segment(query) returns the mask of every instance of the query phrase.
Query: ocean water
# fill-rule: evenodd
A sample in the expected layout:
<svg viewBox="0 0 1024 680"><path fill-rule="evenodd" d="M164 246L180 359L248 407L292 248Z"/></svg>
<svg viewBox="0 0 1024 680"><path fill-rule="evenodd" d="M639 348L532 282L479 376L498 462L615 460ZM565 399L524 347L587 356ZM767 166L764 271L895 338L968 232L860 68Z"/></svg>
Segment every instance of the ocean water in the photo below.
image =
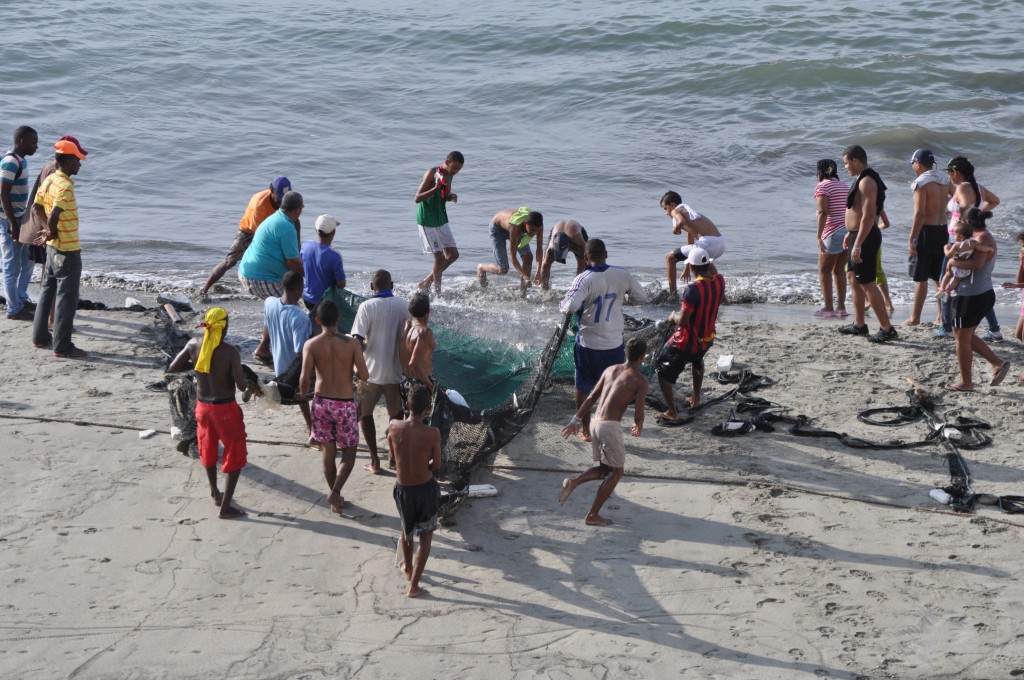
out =
<svg viewBox="0 0 1024 680"><path fill-rule="evenodd" d="M93 285L178 290L198 285L229 246L249 196L283 173L305 197L304 234L319 213L332 213L344 223L336 240L354 285L365 286L368 272L384 266L406 287L426 273L431 258L420 254L412 196L424 171L458 148L468 160L454 184L461 200L448 211L462 256L450 272L454 288L468 286L477 262L490 261L489 220L500 208L527 205L544 213L547 224L572 216L608 243L611 262L629 266L645 281L664 280L664 253L680 244L657 202L668 188L718 223L729 243L720 267L734 290L760 302L811 303L817 292L814 203L814 162L859 142L890 187L884 260L896 301L908 299L905 244L911 215L910 155L916 147L931 147L941 162L960 153L973 159L979 181L1003 199L991 224L1001 245L996 280L1012 280L1017 262L1014 233L1024 227L1024 80L1023 3L1009 0L953 5L935 0L887 2L870 8L842 3L616 0L505 3L304 1L196 2L53 0L47 3L3 3L3 136L25 123L39 130L43 147L32 161L38 170L57 136L74 133L91 153L77 179L85 269ZM556 265L555 285L567 285L571 272ZM999 290L1003 303L1020 293Z"/></svg>

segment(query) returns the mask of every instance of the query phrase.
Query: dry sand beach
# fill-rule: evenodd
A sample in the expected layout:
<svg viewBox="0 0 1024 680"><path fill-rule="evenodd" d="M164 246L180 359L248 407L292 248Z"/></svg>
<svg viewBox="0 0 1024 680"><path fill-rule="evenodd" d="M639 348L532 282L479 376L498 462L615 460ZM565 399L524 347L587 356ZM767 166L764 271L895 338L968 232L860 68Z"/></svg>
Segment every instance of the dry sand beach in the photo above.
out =
<svg viewBox="0 0 1024 680"><path fill-rule="evenodd" d="M351 504L340 519L327 507L318 452L298 445L304 439L299 412L244 406L251 447L235 501L250 514L239 521L218 521L200 464L174 451L166 395L146 390L164 366L151 315L116 310L78 313L76 338L91 354L85 361L60 361L31 346L28 325L0 323L0 345L7 370L0 408L3 481L0 676L15 678L653 677L734 678L1006 678L1024 676L1021 563L1024 518L981 505L968 515L950 513L927 495L950 478L937 448L853 450L832 439L803 439L779 430L721 440L709 432L729 414L728 402L703 410L690 426L663 430L650 418L640 439L627 438L626 475L603 512L615 525L602 529L583 525L596 486L584 484L561 508L555 500L562 478L589 466L589 448L559 435L572 410L568 385L557 385L542 401L529 428L473 478L499 487L498 497L472 500L455 515L455 525L438 530L423 583L429 594L410 601L394 561L397 526L389 475L369 476L358 464L344 492ZM757 395L812 417L815 424L874 440L923 438L924 424L881 430L855 420L863 408L907 405L907 376L936 391L954 375L952 343L936 343L927 328L901 331L902 341L881 347L835 334L830 325L724 322L710 360L727 353L777 382ZM1008 378L1003 387L939 396L940 410L955 407L992 424L993 445L965 453L978 493L1023 494L1021 386ZM999 344L1018 376L1024 360L1020 344ZM705 399L728 389L709 379ZM162 431L151 440L138 437L146 428Z"/></svg>

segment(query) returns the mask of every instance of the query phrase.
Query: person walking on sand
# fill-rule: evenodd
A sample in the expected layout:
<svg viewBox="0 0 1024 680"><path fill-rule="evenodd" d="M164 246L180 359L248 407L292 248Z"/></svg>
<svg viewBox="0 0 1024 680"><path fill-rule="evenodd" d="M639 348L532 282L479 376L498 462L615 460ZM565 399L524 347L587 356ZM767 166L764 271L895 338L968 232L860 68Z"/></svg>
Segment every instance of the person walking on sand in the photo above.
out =
<svg viewBox="0 0 1024 680"><path fill-rule="evenodd" d="M625 360L623 340L624 321L622 307L625 302L640 303L647 301L647 293L634 276L624 268L606 264L608 254L604 241L596 238L588 241L584 250L587 266L586 270L577 276L559 307L560 313L576 313L580 324L574 347L575 379L575 403L578 410L606 369ZM582 414L580 434L584 441L590 441L589 412Z"/></svg>
<svg viewBox="0 0 1024 680"><path fill-rule="evenodd" d="M214 267L207 280L199 290L200 297L206 296L208 292L228 271L239 263L250 245L259 226L279 209L284 194L292 190L288 177L278 176L272 180L269 187L253 195L250 199L239 223L239 229L224 259Z"/></svg>
<svg viewBox="0 0 1024 680"><path fill-rule="evenodd" d="M599 403L596 416L591 423L591 444L593 460L598 464L573 479L564 478L558 500L563 506L578 485L590 481L603 480L597 492L593 503L585 519L585 524L593 526L607 526L612 522L601 516L600 511L622 477L625 460L623 432L620 422L627 407L635 400L634 421L631 431L632 436L640 437L644 422L644 406L649 384L639 369L647 350L646 341L633 337L626 345L626 362L606 369L592 391L563 430L563 436L567 438L576 433L583 414L588 414L595 403Z"/></svg>
<svg viewBox="0 0 1024 680"><path fill-rule="evenodd" d="M34 307L28 295L28 290L35 264L30 256L31 245L21 242L20 236L21 228L30 215L28 211L30 191L27 157L34 155L38 148L38 135L32 127L22 126L15 130L13 137L13 146L0 160L0 251L3 261L3 282L6 299L6 315L9 320L24 321L33 320Z"/></svg>
<svg viewBox="0 0 1024 680"><path fill-rule="evenodd" d="M405 339L401 337L404 323L408 317L407 301L393 295L393 284L390 272L382 269L375 271L371 282L372 297L358 306L350 334L362 342L369 378L359 386L359 411L361 428L372 461L365 469L373 474L379 474L381 469L378 453L377 438L373 413L376 405L383 395L388 414L391 419L400 417L403 407L400 386L403 370L399 345ZM389 467L394 467L394 460L390 458Z"/></svg>
<svg viewBox="0 0 1024 680"><path fill-rule="evenodd" d="M545 251L541 254L538 273L542 290L548 290L550 286L550 273L554 262L566 264L568 253L572 253L576 260L576 275L581 274L585 266L584 249L589 237L584 227L578 222L571 219L557 221L552 229L549 242Z"/></svg>
<svg viewBox="0 0 1024 680"><path fill-rule="evenodd" d="M443 164L430 169L425 172L414 198L417 208L417 220L423 253L434 257L433 271L418 283L418 288L428 288L433 283L436 293L440 295L442 274L448 268L459 258L459 252L449 225L446 206L448 202L457 203L459 197L451 190L454 176L463 168L465 161L463 154L458 151L451 151Z"/></svg>
<svg viewBox="0 0 1024 680"><path fill-rule="evenodd" d="M392 422L388 434L389 453L397 463L396 478L393 493L401 524L400 542L403 558L400 568L409 582L408 598L417 597L425 592L419 585L430 552L433 532L439 527L438 514L441 504L441 491L435 476L441 469L442 455L439 430L423 423L431 402L431 393L424 385L416 385L410 390L406 405L408 414L404 420ZM419 542L414 563L412 549L413 538L418 536Z"/></svg>
<svg viewBox="0 0 1024 680"><path fill-rule="evenodd" d="M687 401L688 408L692 409L698 407L704 372L704 356L713 344L716 337L716 326L717 314L724 296L725 287L724 278L715 271L706 252L696 247L690 253L687 260L696 276L695 281L687 286L683 293L680 311L674 312L668 318L669 323L677 325L677 329L667 341L658 356L656 371L661 389L667 405L666 411L658 414L656 419L662 426L671 427L681 424L676 407L673 387L686 365L690 363L692 371L692 395Z"/></svg>
<svg viewBox="0 0 1024 680"><path fill-rule="evenodd" d="M706 251L712 260L720 258L725 253L725 239L712 221L683 202L679 194L674 191L667 191L660 200L660 205L673 222L672 234L679 235L685 230L687 237L687 244L666 254L667 283L669 294L677 293L676 263L686 260L691 248L699 247ZM681 279L686 281L690 280L690 270L684 267Z"/></svg>
<svg viewBox="0 0 1024 680"><path fill-rule="evenodd" d="M992 367L992 375L989 386L998 386L1005 378L1010 368L1010 362L997 356L982 338L976 337L975 330L980 322L993 307L995 302L992 274L997 253L997 243L987 229L986 220L992 216L991 211L984 211L972 206L960 218L973 229L971 240L992 250L984 252L976 251L972 258L957 262L960 268L973 270L973 275L961 282L957 289L958 295L950 300L950 312L956 347L956 357L961 381L945 386L947 390L957 392L971 392L974 388L972 372L973 353L980 354Z"/></svg>
<svg viewBox="0 0 1024 680"><path fill-rule="evenodd" d="M813 314L817 318L846 318L848 314L845 307L846 295L846 280L844 269L846 263L844 239L846 232L844 226L845 199L850 187L839 179L836 162L831 159L822 159L817 162L817 184L814 191L817 221L818 271L824 306ZM835 298L833 303L833 279Z"/></svg>
<svg viewBox="0 0 1024 680"><path fill-rule="evenodd" d="M228 314L223 308L216 307L208 310L201 326L205 329L202 341L192 338L166 369L170 373L179 373L194 369L197 381L197 401L195 413L197 425L197 440L201 463L206 470L214 504L220 508L219 519L231 519L244 516L245 512L231 504L240 473L247 463L247 438L241 409L235 398L235 389L242 391L249 387L259 391L259 387L247 382L237 347L223 341L228 329ZM217 475L218 443L223 445L224 453L221 471L228 476L223 494L218 488Z"/></svg>
<svg viewBox="0 0 1024 680"><path fill-rule="evenodd" d="M527 206L518 209L508 208L495 214L490 225L490 234L494 259L494 263L482 263L477 265L477 278L482 288L488 285L487 273L503 275L507 274L510 262L520 276L520 288L524 296L531 283L533 256L530 246L531 241L536 236L539 249L543 241L543 217L541 213L530 210ZM540 267L538 262L538 267L536 283L540 284Z"/></svg>
<svg viewBox="0 0 1024 680"><path fill-rule="evenodd" d="M843 153L844 166L849 174L856 177L847 196L845 222L848 233L847 239L854 276L853 294L854 322L839 329L840 334L869 336L868 326L865 322L865 303L869 301L880 324L880 330L868 339L872 342L883 343L898 339L898 333L891 324L883 295L877 283L878 258L882 239L878 224L879 216L884 209L886 187L877 172L867 164L867 155L864 149L857 145L850 145Z"/></svg>
<svg viewBox="0 0 1024 680"><path fill-rule="evenodd" d="M322 445L324 475L330 490L328 502L333 512L341 514L345 499L339 494L354 467L359 436L357 408L353 396L353 373L363 382L369 378L359 341L338 331L339 310L333 301L323 300L317 308L317 317L323 332L302 346L302 369L299 388L301 394L308 395L312 372L316 371L315 388L312 410L312 437ZM336 468L336 454L339 447L342 453L342 464Z"/></svg>
<svg viewBox="0 0 1024 680"><path fill-rule="evenodd" d="M949 193L950 183L946 175L935 168L935 159L931 150L918 148L912 156L911 165L916 177L911 184L913 195L913 218L908 243L908 252L912 263L911 276L915 283L913 305L911 315L903 324L910 326L920 325L923 307L928 293L928 279L934 281L937 285L943 274L944 246L948 243L947 229L944 219L945 200Z"/></svg>
<svg viewBox="0 0 1024 680"><path fill-rule="evenodd" d="M36 194L33 208L39 221L47 225L47 253L42 275L42 289L36 309L33 326L33 344L37 349L52 345L54 356L61 358L84 358L88 354L73 344L72 333L79 297L82 268L78 210L73 176L77 175L87 154L76 141L61 139L55 144L57 171L46 178ZM53 334L47 330L50 306L55 305Z"/></svg>

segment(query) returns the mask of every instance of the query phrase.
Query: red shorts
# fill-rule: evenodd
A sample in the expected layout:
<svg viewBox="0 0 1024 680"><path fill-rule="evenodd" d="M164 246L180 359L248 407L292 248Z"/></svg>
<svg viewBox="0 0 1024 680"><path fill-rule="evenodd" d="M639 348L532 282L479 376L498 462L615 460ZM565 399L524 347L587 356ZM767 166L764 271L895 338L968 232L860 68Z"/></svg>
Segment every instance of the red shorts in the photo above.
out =
<svg viewBox="0 0 1024 680"><path fill-rule="evenodd" d="M218 441L224 445L224 456L221 470L225 473L240 471L247 463L246 433L241 409L237 402L233 401L223 404L208 404L200 401L196 403L197 439L202 466L209 468L216 466L218 458Z"/></svg>

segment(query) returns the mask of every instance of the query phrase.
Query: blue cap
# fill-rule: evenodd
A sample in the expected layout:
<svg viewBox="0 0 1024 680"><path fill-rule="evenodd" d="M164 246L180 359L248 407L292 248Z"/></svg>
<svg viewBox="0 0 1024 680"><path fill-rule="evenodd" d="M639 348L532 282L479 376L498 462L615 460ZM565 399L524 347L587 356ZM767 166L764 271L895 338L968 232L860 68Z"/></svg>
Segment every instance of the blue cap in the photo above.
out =
<svg viewBox="0 0 1024 680"><path fill-rule="evenodd" d="M924 165L934 165L935 159L931 150L927 149L919 149L914 152L911 160L911 164L915 163L920 163Z"/></svg>
<svg viewBox="0 0 1024 680"><path fill-rule="evenodd" d="M280 202L285 194L292 189L291 184L289 179L284 176L277 176L272 180L270 187L274 194L277 201Z"/></svg>

